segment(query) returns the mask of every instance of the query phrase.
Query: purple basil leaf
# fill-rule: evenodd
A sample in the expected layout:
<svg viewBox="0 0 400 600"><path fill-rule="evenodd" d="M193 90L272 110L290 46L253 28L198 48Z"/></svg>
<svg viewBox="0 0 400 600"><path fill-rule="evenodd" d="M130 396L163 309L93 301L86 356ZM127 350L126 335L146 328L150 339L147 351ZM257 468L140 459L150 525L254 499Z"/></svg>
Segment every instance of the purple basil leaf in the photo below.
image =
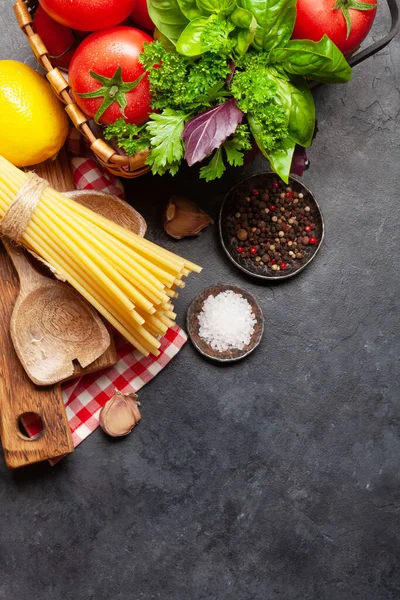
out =
<svg viewBox="0 0 400 600"><path fill-rule="evenodd" d="M188 122L185 127L182 136L185 142L185 158L189 166L201 161L212 153L214 149L218 148L228 137L234 133L237 127L242 121L244 115L241 110L237 107L236 100L232 98L226 102L208 110L200 114Z"/></svg>
<svg viewBox="0 0 400 600"><path fill-rule="evenodd" d="M306 152L305 148L298 145L296 145L294 153L290 172L296 175L301 176L303 175L305 170L307 170L309 163Z"/></svg>

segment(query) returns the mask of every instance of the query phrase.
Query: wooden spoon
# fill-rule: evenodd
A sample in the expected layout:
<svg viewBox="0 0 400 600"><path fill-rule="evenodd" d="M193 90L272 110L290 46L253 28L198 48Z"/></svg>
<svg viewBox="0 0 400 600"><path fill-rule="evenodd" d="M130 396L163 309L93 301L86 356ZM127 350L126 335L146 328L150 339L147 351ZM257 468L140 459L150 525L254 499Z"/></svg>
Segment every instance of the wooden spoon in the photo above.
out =
<svg viewBox="0 0 400 600"><path fill-rule="evenodd" d="M20 281L20 293L15 304L11 319L10 328L11 337L17 354L26 372L33 382L39 385L49 385L71 377L74 372L74 363L76 359L83 368L95 361L110 346L110 336L106 327L95 310L69 285L40 275L33 267L24 254L22 249L5 242L6 249L18 273Z"/></svg>

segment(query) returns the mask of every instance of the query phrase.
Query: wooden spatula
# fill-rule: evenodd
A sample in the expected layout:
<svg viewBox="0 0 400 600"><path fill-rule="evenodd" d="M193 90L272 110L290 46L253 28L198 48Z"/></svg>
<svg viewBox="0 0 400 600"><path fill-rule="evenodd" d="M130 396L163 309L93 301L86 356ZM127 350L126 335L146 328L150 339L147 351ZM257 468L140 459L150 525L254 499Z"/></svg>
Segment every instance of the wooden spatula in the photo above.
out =
<svg viewBox="0 0 400 600"><path fill-rule="evenodd" d="M10 324L11 335L17 355L31 380L38 385L50 385L71 377L74 373L74 362L76 359L83 368L94 362L110 346L110 336L105 325L96 312L73 288L66 284L40 275L32 266L21 248L13 246L6 242L6 249L18 273L20 281L20 292L14 307Z"/></svg>

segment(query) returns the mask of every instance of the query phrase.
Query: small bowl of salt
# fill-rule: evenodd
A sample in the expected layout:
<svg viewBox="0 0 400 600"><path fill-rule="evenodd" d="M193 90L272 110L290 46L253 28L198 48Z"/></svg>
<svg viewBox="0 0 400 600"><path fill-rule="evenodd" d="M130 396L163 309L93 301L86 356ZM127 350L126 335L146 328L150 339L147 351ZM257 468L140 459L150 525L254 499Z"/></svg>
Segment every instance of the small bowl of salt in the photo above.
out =
<svg viewBox="0 0 400 600"><path fill-rule="evenodd" d="M264 319L261 308L253 295L240 287L229 285L217 285L207 288L197 295L189 307L187 315L187 328L189 337L197 350L203 355L211 359L221 362L230 362L239 360L249 355L260 343L264 329Z"/></svg>

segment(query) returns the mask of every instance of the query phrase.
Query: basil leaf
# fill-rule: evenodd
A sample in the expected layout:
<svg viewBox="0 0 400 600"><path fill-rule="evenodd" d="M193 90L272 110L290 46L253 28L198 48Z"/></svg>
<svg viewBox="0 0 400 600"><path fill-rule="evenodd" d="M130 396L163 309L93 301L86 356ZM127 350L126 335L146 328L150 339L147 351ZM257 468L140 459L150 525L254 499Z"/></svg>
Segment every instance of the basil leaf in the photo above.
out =
<svg viewBox="0 0 400 600"><path fill-rule="evenodd" d="M236 0L197 0L197 5L200 11L210 14L217 14L221 16L227 16L231 14L234 10L236 6Z"/></svg>
<svg viewBox="0 0 400 600"><path fill-rule="evenodd" d="M173 43L176 43L182 31L184 30L188 23L188 19L183 15L179 7L177 0L147 0L148 9L150 17L158 30Z"/></svg>
<svg viewBox="0 0 400 600"><path fill-rule="evenodd" d="M291 81L268 73L268 77L277 85L275 99L277 103L284 107L287 117L287 125L290 138L297 144L307 147L311 145L313 137L315 125L315 107L313 98L308 86L304 78L299 77Z"/></svg>
<svg viewBox="0 0 400 600"><path fill-rule="evenodd" d="M204 14L198 7L195 0L177 0L178 4L183 15L190 21L204 16Z"/></svg>
<svg viewBox="0 0 400 600"><path fill-rule="evenodd" d="M288 129L290 138L296 143L302 146L307 147L311 146L314 134L315 127L316 115L314 100L308 85L304 78L299 78L295 80L295 85L291 85L290 89L291 93L291 108Z"/></svg>
<svg viewBox="0 0 400 600"><path fill-rule="evenodd" d="M241 58L247 51L249 47L254 39L255 29L249 29L240 29L236 36L236 44L234 48L234 52L237 58Z"/></svg>
<svg viewBox="0 0 400 600"><path fill-rule="evenodd" d="M308 40L292 40L287 43L285 47L273 49L270 54L270 63L276 65L281 65L284 70L288 73L306 76L316 81L326 83L343 83L349 81L352 73L351 68L344 56L332 41L325 35L319 42L315 42Z"/></svg>
<svg viewBox="0 0 400 600"><path fill-rule="evenodd" d="M206 16L192 20L183 31L176 43L176 48L177 52L183 55L191 57L200 55L207 50L202 41L202 36L205 26L209 20Z"/></svg>
<svg viewBox="0 0 400 600"><path fill-rule="evenodd" d="M269 153L267 157L274 172L278 174L281 179L287 184L289 183L289 179L294 152L296 144L289 138L286 138L283 143L283 148L279 150L275 150Z"/></svg>
<svg viewBox="0 0 400 600"><path fill-rule="evenodd" d="M236 7L230 16L230 21L237 27L245 29L251 29L255 33L257 26L257 22L253 14L249 11L241 7Z"/></svg>
<svg viewBox="0 0 400 600"><path fill-rule="evenodd" d="M296 6L297 0L241 0L240 4L244 8L250 11L255 17L258 25L253 45L258 51L267 51L273 48L284 45L290 38L293 31L296 15Z"/></svg>
<svg viewBox="0 0 400 600"><path fill-rule="evenodd" d="M289 137L282 140L282 149L271 151L267 153L260 143L259 128L258 124L253 118L251 114L247 114L247 118L251 132L262 154L269 160L272 170L279 175L284 182L288 184L291 166L295 147L296 144Z"/></svg>
<svg viewBox="0 0 400 600"><path fill-rule="evenodd" d="M187 122L183 132L182 137L185 142L185 158L189 166L201 161L215 149L219 147L224 141L236 131L237 127L242 121L244 115L237 105L235 99L232 98L226 102L204 112Z"/></svg>
<svg viewBox="0 0 400 600"><path fill-rule="evenodd" d="M175 44L174 44L163 34L156 28L154 32L154 39L162 44L167 51L171 51L175 49Z"/></svg>

